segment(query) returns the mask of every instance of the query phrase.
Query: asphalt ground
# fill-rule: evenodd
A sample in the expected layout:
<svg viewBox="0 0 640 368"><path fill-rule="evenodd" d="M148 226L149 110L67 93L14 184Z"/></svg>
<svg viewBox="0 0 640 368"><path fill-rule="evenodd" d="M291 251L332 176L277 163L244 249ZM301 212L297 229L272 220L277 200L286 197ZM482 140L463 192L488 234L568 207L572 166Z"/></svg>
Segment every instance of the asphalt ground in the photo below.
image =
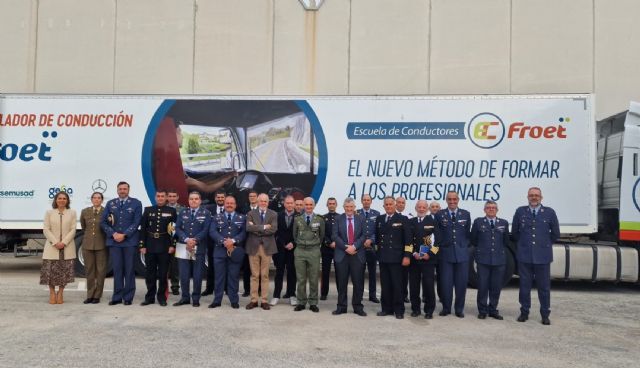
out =
<svg viewBox="0 0 640 368"><path fill-rule="evenodd" d="M269 311L243 309L249 298L241 298L241 309L233 310L226 297L221 308L208 309L212 296L204 297L200 308L170 306L179 298L171 295L168 307L139 305L146 290L143 279L138 278L136 297L132 306L107 306L113 279L107 279L105 294L100 305L84 305L84 279L78 278L66 288L64 305L49 305L47 287L39 285L40 257L14 258L12 254L2 253L0 259L0 367L292 367L633 367L640 367L640 288L634 285L594 284L583 282L556 283L552 285L551 326L541 325L535 291L530 321L522 324L516 321L519 312L517 279L503 290L499 309L506 320L478 320L475 304L476 290L467 290L465 318L434 316L434 320L405 316L404 320L374 316L380 306L364 300L367 318L352 314L333 316L337 296L333 280L328 300L319 302L320 313L296 312L283 300Z"/></svg>

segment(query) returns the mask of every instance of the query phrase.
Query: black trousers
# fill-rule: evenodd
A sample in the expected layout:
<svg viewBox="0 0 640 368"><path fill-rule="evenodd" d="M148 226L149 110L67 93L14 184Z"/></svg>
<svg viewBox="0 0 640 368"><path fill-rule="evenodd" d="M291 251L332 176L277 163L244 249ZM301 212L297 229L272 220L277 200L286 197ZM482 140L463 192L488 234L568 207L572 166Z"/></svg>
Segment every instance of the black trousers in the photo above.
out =
<svg viewBox="0 0 640 368"><path fill-rule="evenodd" d="M366 260L365 267L368 271L368 278L369 298L376 297L377 289L376 284L377 286L377 266L378 260L375 251L371 250L365 250Z"/></svg>
<svg viewBox="0 0 640 368"><path fill-rule="evenodd" d="M326 246L321 246L321 257L322 261L321 270L321 281L320 296L327 296L329 291L329 283L331 268L331 263L334 262L334 249L330 248ZM337 277L336 279L336 289L337 287Z"/></svg>
<svg viewBox="0 0 640 368"><path fill-rule="evenodd" d="M352 298L352 304L354 312L362 311L363 309L362 299L364 290L364 263L359 259L357 255L345 255L341 261L335 263L336 274L338 294L337 310L347 312L348 298L347 294L348 290L348 283L350 277L353 287Z"/></svg>
<svg viewBox="0 0 640 368"><path fill-rule="evenodd" d="M431 314L434 312L436 303L435 298L434 282L435 268L434 264L431 263L419 262L413 260L409 268L409 286L411 305L412 311L420 313L421 309L421 304L420 289L422 289L424 300L424 312L427 314Z"/></svg>
<svg viewBox="0 0 640 368"><path fill-rule="evenodd" d="M207 246L207 260L208 266L206 278L207 282L206 283L205 292L213 292L215 288L215 272L214 267L213 252L214 246Z"/></svg>
<svg viewBox="0 0 640 368"><path fill-rule="evenodd" d="M179 289L179 281L180 279L178 265L178 261L174 254L170 254L169 257L169 264L168 273L170 281L172 291L178 291Z"/></svg>
<svg viewBox="0 0 640 368"><path fill-rule="evenodd" d="M402 287L403 299L408 298L409 294L409 268L411 267L403 267L402 274Z"/></svg>
<svg viewBox="0 0 640 368"><path fill-rule="evenodd" d="M165 252L161 253L146 253L145 257L146 265L146 277L145 277L147 292L145 296L145 301L154 302L155 298L159 301L166 301L167 281L167 275L169 263L169 254Z"/></svg>
<svg viewBox="0 0 640 368"><path fill-rule="evenodd" d="M402 270L403 266L399 263L380 263L381 298L381 302L382 312L389 314L403 315L405 311L404 302L402 292Z"/></svg>
<svg viewBox="0 0 640 368"><path fill-rule="evenodd" d="M276 270L274 285L274 289L273 298L280 298L283 285L285 270L287 275L287 286L285 295L292 296L296 296L296 287L297 283L295 266L294 261L294 254L293 250L282 249L275 253L272 257Z"/></svg>
<svg viewBox="0 0 640 368"><path fill-rule="evenodd" d="M251 272L248 255L245 255L242 265L242 269L243 285L244 293L248 294L250 291L250 284Z"/></svg>

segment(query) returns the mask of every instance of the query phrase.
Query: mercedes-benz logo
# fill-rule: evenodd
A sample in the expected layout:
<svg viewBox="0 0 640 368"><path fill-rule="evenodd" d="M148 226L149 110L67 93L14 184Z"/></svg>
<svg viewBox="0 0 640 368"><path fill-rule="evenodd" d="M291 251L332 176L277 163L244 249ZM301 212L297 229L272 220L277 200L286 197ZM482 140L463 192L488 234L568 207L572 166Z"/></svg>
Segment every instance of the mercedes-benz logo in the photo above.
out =
<svg viewBox="0 0 640 368"><path fill-rule="evenodd" d="M94 192L105 193L107 188L107 182L101 179L96 179L92 184L92 189Z"/></svg>

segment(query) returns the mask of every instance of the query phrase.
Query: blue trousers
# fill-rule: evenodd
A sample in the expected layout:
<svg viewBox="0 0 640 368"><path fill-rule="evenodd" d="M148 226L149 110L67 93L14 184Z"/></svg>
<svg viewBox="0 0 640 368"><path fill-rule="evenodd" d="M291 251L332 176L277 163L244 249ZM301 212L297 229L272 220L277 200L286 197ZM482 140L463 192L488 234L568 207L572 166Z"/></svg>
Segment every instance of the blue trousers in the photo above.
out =
<svg viewBox="0 0 640 368"><path fill-rule="evenodd" d="M498 306L506 265L489 265L477 263L478 284L477 301L477 305L479 314L497 314L498 312L497 306Z"/></svg>
<svg viewBox="0 0 640 368"><path fill-rule="evenodd" d="M204 272L206 254L196 254L196 259L195 261L184 259L178 259L178 267L180 276L181 294L181 300L189 301L191 298L194 303L199 303L201 294L203 274ZM190 278L193 277L193 293L190 295Z"/></svg>
<svg viewBox="0 0 640 368"><path fill-rule="evenodd" d="M365 268L368 269L368 280L369 298L376 297L377 289L377 267L378 261L376 252L372 250L365 250L366 259Z"/></svg>
<svg viewBox="0 0 640 368"><path fill-rule="evenodd" d="M238 294L239 284L240 269L242 265L242 262L234 262L226 254L223 256L214 255L215 282L214 303L221 303L222 301L225 289L227 290L227 294L231 304L239 303L239 298Z"/></svg>
<svg viewBox="0 0 640 368"><path fill-rule="evenodd" d="M538 293L538 297L540 304L540 313L542 317L549 317L550 311L550 264L535 264L518 262L518 267L520 279L519 284L519 299L522 314L528 315L531 305L531 298L530 294L534 280L535 282Z"/></svg>
<svg viewBox="0 0 640 368"><path fill-rule="evenodd" d="M443 311L450 313L453 300L453 290L455 286L455 301L454 308L456 313L463 313L464 311L466 291L468 280L468 274L469 266L468 262L451 263L444 260L439 260L439 272L442 288L441 302L443 307Z"/></svg>
<svg viewBox="0 0 640 368"><path fill-rule="evenodd" d="M112 261L114 277L114 289L112 297L112 301L123 301L131 302L134 298L136 287L134 263L136 255L138 251L138 247L131 247L111 246L109 249L109 253Z"/></svg>

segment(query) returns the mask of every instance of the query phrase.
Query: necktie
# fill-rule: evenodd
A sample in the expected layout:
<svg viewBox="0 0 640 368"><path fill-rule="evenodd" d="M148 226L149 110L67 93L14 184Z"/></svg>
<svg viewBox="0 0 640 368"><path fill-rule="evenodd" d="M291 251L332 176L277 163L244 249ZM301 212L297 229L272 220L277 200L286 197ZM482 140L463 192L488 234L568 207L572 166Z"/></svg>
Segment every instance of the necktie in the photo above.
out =
<svg viewBox="0 0 640 368"><path fill-rule="evenodd" d="M94 209L94 216L97 216L98 214L98 210Z"/></svg>
<svg viewBox="0 0 640 368"><path fill-rule="evenodd" d="M494 224L494 220L492 218L490 221L490 225L493 230L495 226Z"/></svg>
<svg viewBox="0 0 640 368"><path fill-rule="evenodd" d="M353 218L352 217L348 217L348 245L352 245L354 242L354 232L353 221L352 223Z"/></svg>
<svg viewBox="0 0 640 368"><path fill-rule="evenodd" d="M456 221L456 217L455 212L451 212L451 219L454 223Z"/></svg>
<svg viewBox="0 0 640 368"><path fill-rule="evenodd" d="M264 211L260 211L261 221L263 224L265 219L265 215Z"/></svg>
<svg viewBox="0 0 640 368"><path fill-rule="evenodd" d="M369 213L367 210L365 213L365 218L368 219L369 217Z"/></svg>
<svg viewBox="0 0 640 368"><path fill-rule="evenodd" d="M290 227L291 223L291 216L287 214L285 215L286 223L287 227Z"/></svg>
<svg viewBox="0 0 640 368"><path fill-rule="evenodd" d="M423 218L424 217L418 217L418 222L421 223Z"/></svg>
<svg viewBox="0 0 640 368"><path fill-rule="evenodd" d="M227 214L227 217L228 223L231 223L231 214Z"/></svg>
<svg viewBox="0 0 640 368"><path fill-rule="evenodd" d="M219 213L222 214L224 212L224 208L222 207L220 207Z"/></svg>
<svg viewBox="0 0 640 368"><path fill-rule="evenodd" d="M119 205L121 209L124 205L124 200L120 200L120 205Z"/></svg>
<svg viewBox="0 0 640 368"><path fill-rule="evenodd" d="M533 218L537 217L536 216L536 209L533 209L532 212Z"/></svg>
<svg viewBox="0 0 640 368"><path fill-rule="evenodd" d="M386 222L388 223L391 217L390 215L387 215Z"/></svg>
<svg viewBox="0 0 640 368"><path fill-rule="evenodd" d="M192 221L195 217L195 210L192 209L191 212L191 219Z"/></svg>
<svg viewBox="0 0 640 368"><path fill-rule="evenodd" d="M307 215L306 218L306 222L308 226L310 223L310 216Z"/></svg>

